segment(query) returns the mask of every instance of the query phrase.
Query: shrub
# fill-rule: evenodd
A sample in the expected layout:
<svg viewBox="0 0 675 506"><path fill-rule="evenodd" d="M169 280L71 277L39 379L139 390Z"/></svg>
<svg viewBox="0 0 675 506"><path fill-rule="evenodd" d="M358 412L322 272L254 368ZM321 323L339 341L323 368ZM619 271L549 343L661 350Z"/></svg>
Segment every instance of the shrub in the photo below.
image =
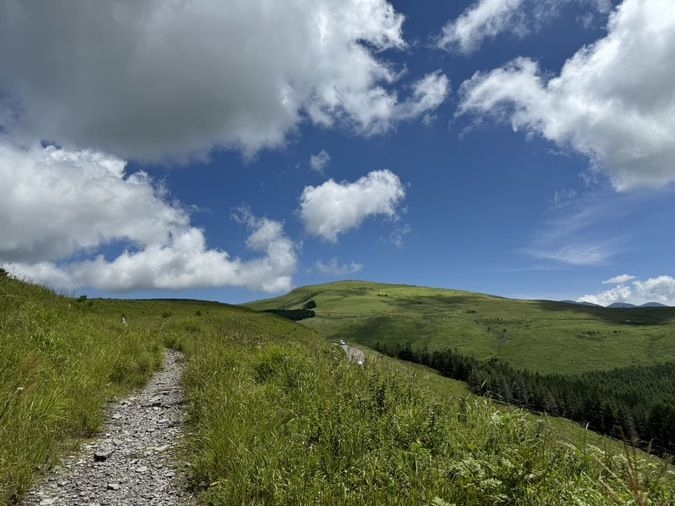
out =
<svg viewBox="0 0 675 506"><path fill-rule="evenodd" d="M263 312L275 314L280 317L294 321L298 321L309 318L313 318L315 316L315 312L309 309L272 309L268 310L264 310Z"/></svg>

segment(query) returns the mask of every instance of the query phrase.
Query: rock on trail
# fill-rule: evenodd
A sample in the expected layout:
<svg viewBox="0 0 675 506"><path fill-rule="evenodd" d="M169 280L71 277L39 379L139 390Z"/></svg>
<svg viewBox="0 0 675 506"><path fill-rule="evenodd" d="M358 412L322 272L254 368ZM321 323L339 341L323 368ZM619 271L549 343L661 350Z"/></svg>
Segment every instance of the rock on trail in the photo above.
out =
<svg viewBox="0 0 675 506"><path fill-rule="evenodd" d="M355 347L345 344L341 344L340 347L344 350L347 355L349 361L357 363L360 366L364 366L365 362L365 355L363 351Z"/></svg>
<svg viewBox="0 0 675 506"><path fill-rule="evenodd" d="M164 369L155 375L147 386L135 395L109 406L107 420L101 436L95 441L82 446L79 454L68 457L40 486L27 494L23 504L27 506L68 505L133 505L137 504L170 505L184 504L190 500L184 489L180 471L175 469L174 451L183 434L183 394L180 383L182 368L179 352L168 351L165 358Z"/></svg>

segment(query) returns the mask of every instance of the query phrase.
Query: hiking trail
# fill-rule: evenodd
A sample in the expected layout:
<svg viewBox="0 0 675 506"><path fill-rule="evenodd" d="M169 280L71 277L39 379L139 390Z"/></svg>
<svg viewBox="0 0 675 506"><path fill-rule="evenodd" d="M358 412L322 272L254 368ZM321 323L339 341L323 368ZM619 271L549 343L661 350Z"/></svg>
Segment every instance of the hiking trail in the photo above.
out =
<svg viewBox="0 0 675 506"><path fill-rule="evenodd" d="M183 435L183 423L184 419L183 396L180 380L183 368L181 353L169 349L166 353L163 369L157 373L143 389L122 400L109 404L104 427L96 440L82 444L78 453L69 456L42 482L27 494L23 504L27 506L71 505L107 505L111 506L140 504L163 505L175 505L188 503L190 498L185 490L184 479L181 469L176 469L175 451Z"/></svg>

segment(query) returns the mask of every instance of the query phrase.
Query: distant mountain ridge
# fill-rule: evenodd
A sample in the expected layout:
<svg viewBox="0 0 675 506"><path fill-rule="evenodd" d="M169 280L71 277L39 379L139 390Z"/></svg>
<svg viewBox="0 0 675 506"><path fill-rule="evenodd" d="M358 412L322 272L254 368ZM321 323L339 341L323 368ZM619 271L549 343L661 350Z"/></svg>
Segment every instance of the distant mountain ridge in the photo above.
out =
<svg viewBox="0 0 675 506"><path fill-rule="evenodd" d="M635 308L639 307L643 308L656 307L671 307L664 304L657 302L652 301L639 305L629 303L621 302L616 302L611 304L605 307L612 308Z"/></svg>
<svg viewBox="0 0 675 506"><path fill-rule="evenodd" d="M559 302L570 304L586 306L595 307L603 307L601 305L585 301L579 301L571 300L567 299L569 300L562 300Z"/></svg>
<svg viewBox="0 0 675 506"><path fill-rule="evenodd" d="M605 307L614 309L637 308L647 308L670 307L674 307L668 305L653 301L648 302L638 305L633 304L624 302L615 302L606 306L585 301L566 300L562 300L559 302L565 303L585 306L598 307Z"/></svg>

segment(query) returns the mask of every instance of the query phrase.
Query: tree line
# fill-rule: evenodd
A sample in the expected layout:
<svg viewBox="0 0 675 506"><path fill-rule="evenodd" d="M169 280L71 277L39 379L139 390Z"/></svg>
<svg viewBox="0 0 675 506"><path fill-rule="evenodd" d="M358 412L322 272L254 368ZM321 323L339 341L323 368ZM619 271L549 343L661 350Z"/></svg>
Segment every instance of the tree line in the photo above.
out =
<svg viewBox="0 0 675 506"><path fill-rule="evenodd" d="M401 359L429 366L445 376L467 382L473 393L490 397L501 402L512 404L534 411L567 418L588 426L592 430L628 441L658 454L675 454L675 363L666 363L648 366L621 368L605 371L589 372L577 375L545 374L517 369L496 359L482 361L450 349L439 350L415 349L410 343L390 345L377 342L375 347L377 351Z"/></svg>
<svg viewBox="0 0 675 506"><path fill-rule="evenodd" d="M315 317L315 311L312 310L318 306L314 300L309 300L303 304L301 309L272 309L264 310L261 312L271 313L289 320L296 321Z"/></svg>

